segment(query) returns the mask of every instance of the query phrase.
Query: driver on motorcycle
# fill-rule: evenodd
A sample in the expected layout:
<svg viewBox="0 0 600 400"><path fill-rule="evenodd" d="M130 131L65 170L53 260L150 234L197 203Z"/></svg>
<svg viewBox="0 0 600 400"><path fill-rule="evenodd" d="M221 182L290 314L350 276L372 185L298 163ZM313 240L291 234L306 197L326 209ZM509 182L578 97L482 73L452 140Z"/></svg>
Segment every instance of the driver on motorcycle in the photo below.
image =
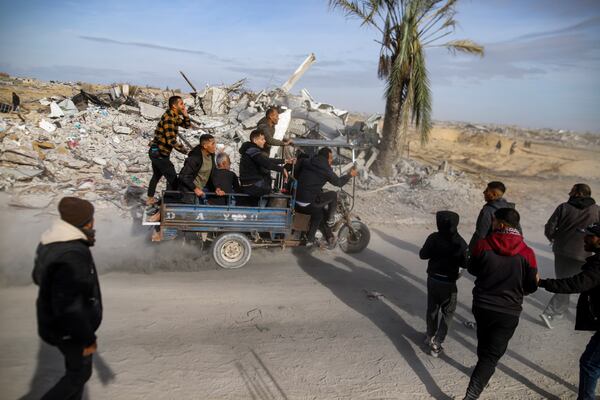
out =
<svg viewBox="0 0 600 400"><path fill-rule="evenodd" d="M351 178L359 175L357 170L354 166L348 173L340 177L336 175L332 168L334 158L332 150L328 146L320 149L316 155L310 158L297 159L297 179L298 183L296 195L296 210L301 213L311 215L309 230L307 234L307 246L315 245L315 236L318 229L323 233L330 249L335 248L336 240L331 228L335 223L335 215L337 207L337 192L323 190L323 186L328 183L338 187L344 186Z"/></svg>

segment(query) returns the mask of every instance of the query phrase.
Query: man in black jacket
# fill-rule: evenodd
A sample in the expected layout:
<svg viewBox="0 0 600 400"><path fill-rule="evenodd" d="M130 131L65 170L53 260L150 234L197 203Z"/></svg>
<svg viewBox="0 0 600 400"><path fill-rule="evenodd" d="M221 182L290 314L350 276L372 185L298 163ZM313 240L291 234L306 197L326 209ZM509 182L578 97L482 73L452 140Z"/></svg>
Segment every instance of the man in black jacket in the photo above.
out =
<svg viewBox="0 0 600 400"><path fill-rule="evenodd" d="M276 171L282 173L286 182L288 177L287 170L282 166L287 162L283 159L269 158L267 154L263 151L266 141L264 132L258 129L251 132L250 137L250 141L242 144L239 151L241 155L239 170L239 175L242 192L251 196L250 205L257 205L259 197L271 193L271 187L272 183L270 171Z"/></svg>
<svg viewBox="0 0 600 400"><path fill-rule="evenodd" d="M216 164L217 168L213 170L211 177L212 185L219 197L210 200L210 204L219 205L228 205L228 199L224 197L225 193L240 193L241 189L239 183L239 178L234 172L230 170L231 163L229 155L227 153L221 152L216 157Z"/></svg>
<svg viewBox="0 0 600 400"><path fill-rule="evenodd" d="M442 353L443 349L442 345L445 339L457 305L457 287L456 282L459 277L459 269L467 267L468 253L468 245L458 232L459 215L451 211L439 211L435 214L438 231L429 235L419 253L421 259L428 260L427 275L427 309L426 320L427 328L425 345L429 346L431 356L437 357ZM438 322L440 311L442 315Z"/></svg>
<svg viewBox="0 0 600 400"><path fill-rule="evenodd" d="M32 275L34 283L39 286L37 304L37 313L38 333L44 341L58 348L65 359L66 373L43 397L44 400L74 400L81 399L85 385L92 373L92 355L97 349L95 332L102 321L102 305L100 289L96 270L90 249L94 242L94 208L88 201L73 197L65 197L59 203L58 209L61 217L42 236L38 246Z"/></svg>
<svg viewBox="0 0 600 400"><path fill-rule="evenodd" d="M583 264L591 254L585 250L581 243L581 239L577 233L577 230L594 223L600 222L600 208L591 196L591 190L588 185L580 183L573 186L569 194L569 201L559 205L545 225L545 235L551 243L555 258L555 278L565 278L573 276L579 273ZM553 328L552 324L554 320L560 319L568 309L570 300L570 294L556 293L551 299L540 317L549 329Z"/></svg>
<svg viewBox="0 0 600 400"><path fill-rule="evenodd" d="M499 209L504 208L515 208L514 203L507 202L503 197L506 191L506 187L502 182L496 181L491 181L487 186L483 193L486 202L479 214L476 224L476 229L470 241L469 246L471 251L477 243L479 241L492 233L492 223L494 212ZM520 225L516 228L522 233Z"/></svg>
<svg viewBox="0 0 600 400"><path fill-rule="evenodd" d="M191 150L184 163L179 175L180 190L185 191L194 192L199 197L204 197L205 188L212 189L211 184L211 175L213 170L216 169L215 161L216 143L214 137L209 134L203 134L200 138L200 143Z"/></svg>
<svg viewBox="0 0 600 400"><path fill-rule="evenodd" d="M596 223L583 230L586 235L584 239L584 249L595 254L587 258L585 263L581 268L581 272L574 276L561 279L540 279L537 285L551 292L558 293L581 293L577 305L575 329L595 332L580 359L580 375L578 400L592 400L596 398L595 393L598 380L600 376L600 223Z"/></svg>
<svg viewBox="0 0 600 400"><path fill-rule="evenodd" d="M310 158L299 159L297 166L297 177L298 183L296 195L296 210L300 212L311 216L310 226L307 236L307 242L312 245L317 231L320 227L331 248L335 242L334 236L330 229L333 224L337 206L337 192L322 190L324 185L328 183L341 188L353 177L357 176L358 172L354 167L345 175L340 177L336 175L332 168L333 160L333 151L329 148L325 147L320 149L316 155Z"/></svg>
<svg viewBox="0 0 600 400"><path fill-rule="evenodd" d="M478 361L472 373L465 400L477 399L491 378L499 360L504 354L518 324L524 296L536 291L537 264L533 250L526 245L518 229L520 217L517 211L511 208L501 208L494 213L493 233L485 238L477 242L472 252L468 268L469 272L476 277L473 293L473 305L472 309L477 325L477 351Z"/></svg>

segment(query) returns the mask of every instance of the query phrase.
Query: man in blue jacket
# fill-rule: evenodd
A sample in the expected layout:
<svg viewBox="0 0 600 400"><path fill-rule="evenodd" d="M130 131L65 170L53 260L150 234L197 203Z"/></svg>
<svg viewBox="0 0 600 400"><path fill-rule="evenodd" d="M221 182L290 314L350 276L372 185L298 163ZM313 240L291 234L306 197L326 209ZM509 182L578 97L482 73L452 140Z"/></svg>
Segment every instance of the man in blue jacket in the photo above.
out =
<svg viewBox="0 0 600 400"><path fill-rule="evenodd" d="M54 223L48 231L44 232L37 250L33 273L33 282L40 287L37 302L37 313L38 333L45 342L58 348L64 357L66 369L65 375L43 396L43 400L78 400L82 398L84 386L92 375L92 355L97 349L95 332L100 325L102 318L102 305L100 288L96 270L90 249L95 240L94 221L94 207L90 202L74 197L65 197L59 203L58 209L61 218Z"/></svg>

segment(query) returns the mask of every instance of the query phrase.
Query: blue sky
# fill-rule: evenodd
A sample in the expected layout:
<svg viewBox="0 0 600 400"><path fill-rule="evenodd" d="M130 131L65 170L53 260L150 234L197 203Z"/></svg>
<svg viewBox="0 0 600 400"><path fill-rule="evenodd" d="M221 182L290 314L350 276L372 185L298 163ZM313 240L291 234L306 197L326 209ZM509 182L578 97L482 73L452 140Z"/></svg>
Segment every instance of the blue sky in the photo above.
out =
<svg viewBox="0 0 600 400"><path fill-rule="evenodd" d="M359 22L329 9L326 1L315 0L281 1L192 1L111 1L27 1L11 2L0 0L0 71L47 80L84 81L104 83L126 82L189 90L177 71L183 70L196 85L228 83L246 77L252 89L279 86L310 52L316 53L317 61L293 90L307 88L317 100L355 111L384 112L383 83L377 79L378 33L360 26ZM469 38L486 46L485 58L452 55L440 48L428 50L427 59L434 99L434 119L515 124L527 127L545 127L600 132L600 0L461 0L457 8L460 25L451 39Z"/></svg>

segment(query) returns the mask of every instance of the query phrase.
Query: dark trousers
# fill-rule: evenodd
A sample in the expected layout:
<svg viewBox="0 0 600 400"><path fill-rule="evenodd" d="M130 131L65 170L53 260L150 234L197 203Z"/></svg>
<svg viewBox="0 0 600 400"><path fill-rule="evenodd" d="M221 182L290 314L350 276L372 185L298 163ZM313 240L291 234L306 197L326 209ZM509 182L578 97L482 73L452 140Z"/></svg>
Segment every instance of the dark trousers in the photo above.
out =
<svg viewBox="0 0 600 400"><path fill-rule="evenodd" d="M42 400L78 400L82 398L85 383L88 381L92 374L92 355L83 357L83 347L70 344L62 344L58 346L64 358L66 371L65 374L42 398Z"/></svg>
<svg viewBox="0 0 600 400"><path fill-rule="evenodd" d="M242 192L246 194L251 197L239 197L238 205L249 206L258 206L260 197L271 193L270 180L269 182L265 181L260 181L254 184L242 186Z"/></svg>
<svg viewBox="0 0 600 400"><path fill-rule="evenodd" d="M296 209L303 214L309 214L311 217L309 230L307 234L307 238L310 242L314 240L317 231L319 228L327 239L332 238L333 234L330 227L328 226L327 221L333 221L335 213L337 209L337 192L330 191L326 191L319 194L314 201L305 207L301 206L297 206Z"/></svg>
<svg viewBox="0 0 600 400"><path fill-rule="evenodd" d="M600 376L600 332L597 331L592 337L580 359L580 372L578 400L591 400L596 399L595 395L597 383Z"/></svg>
<svg viewBox="0 0 600 400"><path fill-rule="evenodd" d="M454 313L457 305L457 289L456 282L446 282L438 280L434 278L428 277L427 282L428 297L427 298L427 313L426 317L427 329L427 336L434 338L435 343L442 344L444 341L453 318ZM441 309L441 318L438 317Z"/></svg>
<svg viewBox="0 0 600 400"><path fill-rule="evenodd" d="M157 185L161 177L165 177L167 181L167 190L177 190L177 174L174 165L168 157L156 157L150 156L152 167L153 174L150 180L147 193L148 197L153 197L155 193Z"/></svg>
<svg viewBox="0 0 600 400"><path fill-rule="evenodd" d="M466 395L467 400L478 399L481 393L494 373L499 359L503 356L519 322L519 316L479 308L474 306L473 311L477 325L477 352L478 360L470 380Z"/></svg>

